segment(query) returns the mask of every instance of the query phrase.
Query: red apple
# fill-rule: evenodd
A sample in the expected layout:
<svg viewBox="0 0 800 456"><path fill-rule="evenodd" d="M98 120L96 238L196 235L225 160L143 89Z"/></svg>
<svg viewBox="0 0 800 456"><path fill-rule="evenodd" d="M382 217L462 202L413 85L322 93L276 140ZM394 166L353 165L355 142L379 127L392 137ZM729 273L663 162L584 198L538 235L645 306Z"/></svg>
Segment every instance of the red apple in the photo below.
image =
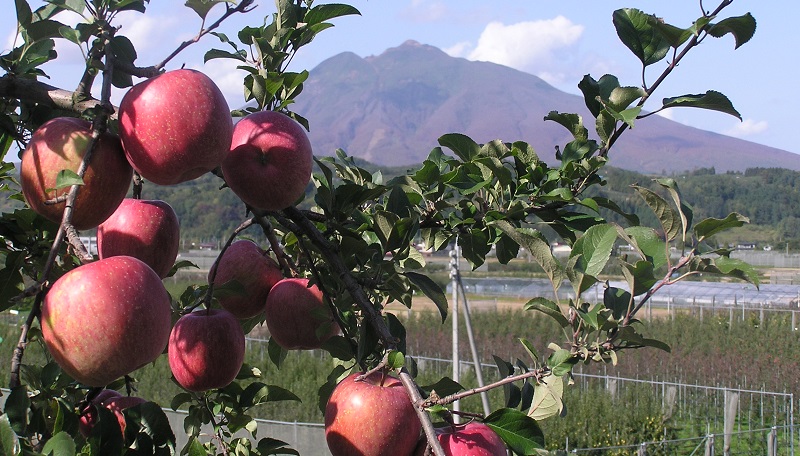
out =
<svg viewBox="0 0 800 456"><path fill-rule="evenodd" d="M226 249L217 266L213 267L209 274L209 282L214 275L214 284L219 285L232 281L238 282L242 288L242 294L232 294L218 297L221 306L232 313L238 318L244 319L253 317L263 312L265 308L267 297L272 287L283 278L279 265L262 249L255 242L248 240L237 240Z"/></svg>
<svg viewBox="0 0 800 456"><path fill-rule="evenodd" d="M478 422L470 422L465 425L455 425L437 429L437 438L447 456L506 456L508 453L507 447L499 436L488 425Z"/></svg>
<svg viewBox="0 0 800 456"><path fill-rule="evenodd" d="M339 328L332 316L330 308L325 304L321 290L315 285L309 285L309 280L304 278L286 278L275 284L270 291L266 299L265 320L271 337L279 345L285 349L314 349L319 348L329 339L339 333Z"/></svg>
<svg viewBox="0 0 800 456"><path fill-rule="evenodd" d="M124 95L119 108L119 132L125 152L134 169L144 178L159 185L170 185L194 179L218 167L229 150L233 128L232 120L227 102L219 89L209 77L197 71L186 68L167 72L137 84Z"/></svg>
<svg viewBox="0 0 800 456"><path fill-rule="evenodd" d="M182 316L174 326L169 340L168 355L169 364L174 377L181 386L189 391L200 392L226 386L234 380L240 369L244 360L245 336L242 328L234 315L223 309L204 309Z"/></svg>
<svg viewBox="0 0 800 456"><path fill-rule="evenodd" d="M126 256L117 256L82 265L68 272L55 282L42 303L41 316L41 328L44 340L54 359L69 376L86 385L98 388L153 361L163 352L169 338L171 323L171 299L157 274L141 260Z"/></svg>
<svg viewBox="0 0 800 456"><path fill-rule="evenodd" d="M115 390L107 389L103 389L81 410L81 414L79 420L79 430L84 437L88 437L97 420L97 406L101 406L104 401L113 397L119 397L122 395Z"/></svg>
<svg viewBox="0 0 800 456"><path fill-rule="evenodd" d="M411 455L417 443L421 429L421 425L411 402L400 380L376 371L361 381L354 381L359 374L352 374L337 385L327 403L325 413L325 432L327 444L333 456L396 456Z"/></svg>
<svg viewBox="0 0 800 456"><path fill-rule="evenodd" d="M79 421L79 430L84 437L88 437L97 420L97 407L102 406L113 412L117 419L123 436L126 428L126 421L122 410L148 401L140 397L124 396L113 390L104 390L99 393L83 411Z"/></svg>
<svg viewBox="0 0 800 456"><path fill-rule="evenodd" d="M237 196L253 208L270 211L282 210L296 203L304 194L310 178L313 161L311 144L302 126L286 115L275 111L262 111L248 115L238 122L235 126L229 154L222 163L223 174L228 185Z"/></svg>
<svg viewBox="0 0 800 456"><path fill-rule="evenodd" d="M147 402L146 400L140 397L126 396L121 396L117 397L113 397L106 400L101 405L114 413L118 421L123 437L126 429L126 421L123 412L125 409Z"/></svg>
<svg viewBox="0 0 800 456"><path fill-rule="evenodd" d="M176 213L168 203L158 200L125 199L111 216L97 228L97 241L98 251L100 259L122 255L127 255L140 259L150 266L163 280L169 273L177 257L180 240L180 227Z"/></svg>
<svg viewBox="0 0 800 456"><path fill-rule="evenodd" d="M69 186L55 191L58 173L63 170L69 170L77 173L91 139L91 123L81 118L59 117L46 122L35 131L22 154L20 176L22 190L26 200L32 209L49 220L60 223L66 203L44 204L48 201L68 193ZM83 179L84 183L79 190L72 215L72 225L80 231L96 227L111 215L124 198L131 184L133 171L124 154L118 137L106 133L99 137Z"/></svg>

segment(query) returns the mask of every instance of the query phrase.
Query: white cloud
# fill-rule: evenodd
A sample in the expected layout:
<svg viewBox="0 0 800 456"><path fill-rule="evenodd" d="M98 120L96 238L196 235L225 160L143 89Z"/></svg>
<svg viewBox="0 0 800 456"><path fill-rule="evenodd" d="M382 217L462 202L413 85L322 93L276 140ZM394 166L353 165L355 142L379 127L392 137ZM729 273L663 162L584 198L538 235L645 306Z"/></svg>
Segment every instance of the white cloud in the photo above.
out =
<svg viewBox="0 0 800 456"><path fill-rule="evenodd" d="M166 49L178 42L176 35L181 29L176 17L164 15L145 15L133 12L126 14L119 14L117 21L117 25L121 26L119 34L123 35L131 40L140 56L152 49Z"/></svg>
<svg viewBox="0 0 800 456"><path fill-rule="evenodd" d="M467 56L472 60L488 61L536 74L547 72L551 77L560 71L553 68L554 64L558 64L557 53L576 44L583 33L585 27L573 23L564 16L558 16L552 19L521 22L508 25L498 22L490 22L483 31L474 50Z"/></svg>
<svg viewBox="0 0 800 456"><path fill-rule="evenodd" d="M449 47L442 49L444 52L453 57L465 57L469 55L473 48L472 43L464 41L463 42L459 42Z"/></svg>
<svg viewBox="0 0 800 456"><path fill-rule="evenodd" d="M657 112L656 115L658 115L664 118L671 120L675 120L674 113L674 111L670 109L666 109Z"/></svg>
<svg viewBox="0 0 800 456"><path fill-rule="evenodd" d="M767 121L762 120L758 121L751 119L744 119L742 122L738 123L732 128L728 129L725 134L736 137L743 137L755 135L762 133L768 130L769 126Z"/></svg>
<svg viewBox="0 0 800 456"><path fill-rule="evenodd" d="M244 77L247 73L236 68L241 62L230 59L213 59L206 64L195 68L202 72L212 79L222 92L226 99L231 109L239 109L244 105L243 84Z"/></svg>

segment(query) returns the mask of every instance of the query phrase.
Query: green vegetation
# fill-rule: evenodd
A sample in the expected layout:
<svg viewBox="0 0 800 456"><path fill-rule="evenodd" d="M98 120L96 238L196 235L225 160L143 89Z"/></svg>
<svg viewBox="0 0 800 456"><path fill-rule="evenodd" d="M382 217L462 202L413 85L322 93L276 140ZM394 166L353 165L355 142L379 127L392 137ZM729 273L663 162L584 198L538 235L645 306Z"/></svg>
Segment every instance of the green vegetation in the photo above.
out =
<svg viewBox="0 0 800 456"><path fill-rule="evenodd" d="M779 362L775 354L784 359L800 358L800 333L791 330L787 318L771 313L760 328L756 318L735 321L730 327L727 314L716 317L707 315L703 320L687 315L644 323L643 333L667 342L674 348L671 354L651 349L623 351L621 365L578 369L578 372L615 375L628 378L652 379L793 393L800 397L800 366L789 362ZM677 410L669 417L665 415L660 398L649 385L620 387L615 398L606 390L603 382L588 382L569 389L565 395L567 417L542 421L542 426L551 448L563 447L568 435L571 448L623 445L663 439L693 438L704 434L709 424L714 432L721 432L720 410L711 397L706 397L707 404L696 403L692 412ZM279 370L270 360L266 342L248 341L246 362L262 371L264 383L285 386L303 401L269 402L254 410L258 417L285 421L322 422L317 389L322 385L334 362L330 355L321 351L289 353ZM558 328L548 319L530 311L473 312L473 324L483 360L490 361L493 353L509 359L526 359L517 341L518 336L527 338L545 355L542 343L560 338ZM417 311L410 316L400 312L408 332L409 352L412 356L450 358L450 353L442 352L451 346L449 320L442 325L435 315ZM139 395L166 405L180 390L175 384L162 380L170 376L166 360L163 356L157 362L134 373ZM442 377L452 375L450 364L421 360L419 385L428 385ZM760 428L762 418L768 428L782 411L779 407L765 409L763 417L741 413L740 424L744 430L751 421L754 428ZM8 359L18 336L16 327L4 323L0 328L0 356ZM26 354L27 363L36 364L44 360L44 353L39 343L33 343ZM764 454L763 440L759 434L737 443ZM462 402L462 410L480 412L480 397L473 396ZM468 388L477 386L472 369L462 372L461 384ZM490 392L490 402L494 408L503 404L503 390L497 389ZM497 370L486 369L486 381L497 380ZM605 423L607 427L589 426L586 417ZM462 343L462 359L469 359L468 347ZM7 370L0 370L0 382L7 383ZM623 451L606 454L630 454Z"/></svg>
<svg viewBox="0 0 800 456"><path fill-rule="evenodd" d="M703 168L686 174L670 176L678 181L685 201L691 202L696 220L708 217L723 218L730 212L737 212L750 218L750 224L734 231L719 234L715 238L718 244L755 243L760 247L770 245L778 249L785 249L788 241L790 250L800 250L800 172L776 168L753 168L741 173L714 174L714 168ZM181 221L182 237L185 247L194 243L222 241L240 223L245 214L245 207L230 190L219 190L220 180L209 174L198 179L172 186L146 186L144 196L149 199L163 199L172 205ZM591 188L591 196L602 196L617 202L624 211L636 214L646 226L658 226L658 222L639 196L630 187L633 183L655 189L659 186L650 182L652 176L608 166L604 168L604 186ZM380 172L388 180L420 166L385 168L357 159L356 164L371 172ZM5 212L14 207L21 207L19 200L0 201L0 209ZM610 220L623 222L621 217L610 212L603 214ZM313 186L309 185L307 195L313 193ZM305 201L313 200L309 195Z"/></svg>

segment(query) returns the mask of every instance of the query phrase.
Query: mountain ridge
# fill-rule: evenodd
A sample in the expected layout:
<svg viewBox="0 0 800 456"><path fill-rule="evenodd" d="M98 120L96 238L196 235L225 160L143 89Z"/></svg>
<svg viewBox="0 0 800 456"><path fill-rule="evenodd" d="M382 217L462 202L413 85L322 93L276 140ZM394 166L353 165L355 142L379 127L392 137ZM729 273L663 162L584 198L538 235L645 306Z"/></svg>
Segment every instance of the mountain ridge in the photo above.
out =
<svg viewBox="0 0 800 456"><path fill-rule="evenodd" d="M338 147L349 154L385 166L413 165L422 162L443 134L454 132L463 133L482 143L497 139L529 142L542 159L550 163L555 162L555 146L563 147L571 138L566 129L555 123L542 120L551 111L579 113L589 124L591 119L582 97L558 90L536 76L494 63L472 61L450 56L438 48L409 40L378 55L361 58L350 51L338 54L322 62L311 71L303 92L291 109L310 120L310 138L317 155L332 155ZM617 167L652 174L669 174L714 167L718 172L741 171L754 167L800 170L800 155L744 140L706 131L658 116L638 121L635 128L625 133L611 152L610 163Z"/></svg>

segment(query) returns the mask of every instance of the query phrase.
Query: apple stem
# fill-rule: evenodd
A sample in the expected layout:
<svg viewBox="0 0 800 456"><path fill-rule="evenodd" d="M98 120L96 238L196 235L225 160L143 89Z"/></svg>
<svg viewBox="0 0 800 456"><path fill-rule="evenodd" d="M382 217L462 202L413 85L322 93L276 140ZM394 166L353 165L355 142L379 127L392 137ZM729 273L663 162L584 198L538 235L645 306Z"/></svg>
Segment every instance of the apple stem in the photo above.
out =
<svg viewBox="0 0 800 456"><path fill-rule="evenodd" d="M276 235L272 224L268 217L264 216L256 216L256 222L261 226L263 231L269 242L270 246L276 257L285 277L297 277L297 270L295 265L291 263L291 258L284 252Z"/></svg>
<svg viewBox="0 0 800 456"><path fill-rule="evenodd" d="M210 306L213 293L214 282L216 277L218 265L222 257L238 235L243 231L251 226L255 223L255 218L251 217L238 226L229 237L211 267L209 277L207 290L202 300L200 300L193 305L186 308L183 313L188 314L202 304L210 311Z"/></svg>
<svg viewBox="0 0 800 456"><path fill-rule="evenodd" d="M142 199L143 180L141 176L138 172L134 170L133 179L132 195L133 199Z"/></svg>

